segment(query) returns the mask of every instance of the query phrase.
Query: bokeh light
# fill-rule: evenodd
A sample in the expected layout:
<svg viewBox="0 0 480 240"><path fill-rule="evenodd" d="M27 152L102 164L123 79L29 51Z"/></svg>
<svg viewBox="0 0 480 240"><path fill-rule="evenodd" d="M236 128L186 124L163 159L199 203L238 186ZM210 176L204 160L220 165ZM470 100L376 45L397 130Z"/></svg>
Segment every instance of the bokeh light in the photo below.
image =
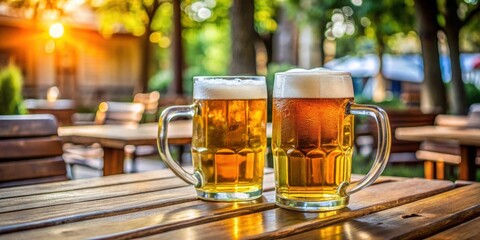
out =
<svg viewBox="0 0 480 240"><path fill-rule="evenodd" d="M44 47L45 52L49 54L54 52L56 48L55 41L50 39L50 40L47 41Z"/></svg>
<svg viewBox="0 0 480 240"><path fill-rule="evenodd" d="M63 36L64 32L64 28L62 24L60 23L55 23L51 25L49 29L49 35L53 38L61 38Z"/></svg>

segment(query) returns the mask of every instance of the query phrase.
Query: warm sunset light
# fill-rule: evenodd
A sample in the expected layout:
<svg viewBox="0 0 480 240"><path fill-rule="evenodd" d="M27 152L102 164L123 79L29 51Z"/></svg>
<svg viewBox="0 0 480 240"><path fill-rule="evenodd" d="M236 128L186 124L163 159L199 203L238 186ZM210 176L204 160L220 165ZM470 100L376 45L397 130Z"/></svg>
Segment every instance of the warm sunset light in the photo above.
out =
<svg viewBox="0 0 480 240"><path fill-rule="evenodd" d="M64 32L64 28L62 24L60 23L54 23L56 24L52 24L49 29L49 35L53 38L59 38L63 36Z"/></svg>

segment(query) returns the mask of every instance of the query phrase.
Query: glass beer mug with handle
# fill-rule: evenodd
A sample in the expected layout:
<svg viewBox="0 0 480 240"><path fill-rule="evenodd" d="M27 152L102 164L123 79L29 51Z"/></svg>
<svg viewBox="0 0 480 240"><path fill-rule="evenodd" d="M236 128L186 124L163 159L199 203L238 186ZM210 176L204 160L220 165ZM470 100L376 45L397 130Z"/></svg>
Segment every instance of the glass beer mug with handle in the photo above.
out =
<svg viewBox="0 0 480 240"><path fill-rule="evenodd" d="M354 103L353 85L350 73L334 71L323 69L293 70L276 74L273 95L273 113L272 148L274 161L276 192L276 202L280 207L302 211L318 211L335 210L345 207L348 203L350 194L354 193L372 184L378 177L386 166L390 151L391 137L388 115L381 109L375 106L363 105ZM353 148L354 124L353 114L372 116L376 120L378 127L378 151L373 166L365 177L357 183L350 183Z"/></svg>
<svg viewBox="0 0 480 240"><path fill-rule="evenodd" d="M195 186L198 195L201 199L219 201L239 201L256 199L261 196L262 190L266 143L266 124L267 94L265 78L257 76L248 77L230 76L228 77L194 77L193 104L188 106L173 106L164 110L159 121L158 144L160 156L175 174L186 182ZM174 117L193 117L193 130L191 147L192 161L194 168L193 174L186 171L172 158L168 145L168 124Z"/></svg>

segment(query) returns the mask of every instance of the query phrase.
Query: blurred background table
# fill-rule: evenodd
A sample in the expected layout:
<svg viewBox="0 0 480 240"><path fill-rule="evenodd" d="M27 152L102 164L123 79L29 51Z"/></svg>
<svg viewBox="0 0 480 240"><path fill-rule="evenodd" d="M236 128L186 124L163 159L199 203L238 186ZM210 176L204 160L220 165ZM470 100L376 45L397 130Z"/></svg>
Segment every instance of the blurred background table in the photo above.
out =
<svg viewBox="0 0 480 240"><path fill-rule="evenodd" d="M344 239L417 239L430 238L473 239L480 234L480 183L401 178L382 177L373 185L351 196L349 207L342 210L317 213L298 212L279 208L275 205L273 169L265 169L264 195L256 201L231 203L227 202L210 202L199 200L196 196L195 190L173 175L169 169L148 172L111 176L92 179L78 180L4 189L0 190L0 239L92 239L126 239L144 237L149 239L268 239L288 237L292 239ZM357 180L361 177L353 175L352 179Z"/></svg>
<svg viewBox="0 0 480 240"><path fill-rule="evenodd" d="M58 99L54 101L48 101L45 99L26 99L24 102L25 106L29 112L29 113L34 114L51 114L55 116L58 122L59 126L67 126L72 125L72 117L75 112L75 101L68 99Z"/></svg>
<svg viewBox="0 0 480 240"><path fill-rule="evenodd" d="M64 142L79 144L88 144L99 143L103 149L104 153L103 175L108 175L124 173L124 163L125 153L124 148L128 145L138 146L143 145L156 145L158 128L157 123L146 123L134 127L121 125L93 125L75 126L59 127L59 135ZM176 145L188 144L191 142L192 130L192 124L191 120L179 120L171 123L169 130L169 143Z"/></svg>
<svg viewBox="0 0 480 240"><path fill-rule="evenodd" d="M475 181L476 170L475 161L477 148L480 147L480 128L459 127L437 126L422 126L420 127L408 127L396 129L395 134L396 138L409 141L456 141L460 146L460 154L461 160L459 166L459 180L466 180Z"/></svg>

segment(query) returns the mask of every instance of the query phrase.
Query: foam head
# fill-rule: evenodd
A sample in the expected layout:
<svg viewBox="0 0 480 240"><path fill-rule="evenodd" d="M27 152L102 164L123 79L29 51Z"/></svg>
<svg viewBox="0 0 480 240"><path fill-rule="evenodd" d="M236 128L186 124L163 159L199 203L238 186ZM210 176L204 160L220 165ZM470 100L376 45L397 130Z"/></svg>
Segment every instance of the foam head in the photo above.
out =
<svg viewBox="0 0 480 240"><path fill-rule="evenodd" d="M282 72L275 74L275 80L273 93L273 97L278 98L353 98L354 96L352 80L350 73L330 70L322 68L317 68L309 70L301 69L293 69L286 72Z"/></svg>
<svg viewBox="0 0 480 240"><path fill-rule="evenodd" d="M267 99L267 92L265 78L256 76L254 77L194 77L194 99L217 99L221 100L238 99Z"/></svg>

